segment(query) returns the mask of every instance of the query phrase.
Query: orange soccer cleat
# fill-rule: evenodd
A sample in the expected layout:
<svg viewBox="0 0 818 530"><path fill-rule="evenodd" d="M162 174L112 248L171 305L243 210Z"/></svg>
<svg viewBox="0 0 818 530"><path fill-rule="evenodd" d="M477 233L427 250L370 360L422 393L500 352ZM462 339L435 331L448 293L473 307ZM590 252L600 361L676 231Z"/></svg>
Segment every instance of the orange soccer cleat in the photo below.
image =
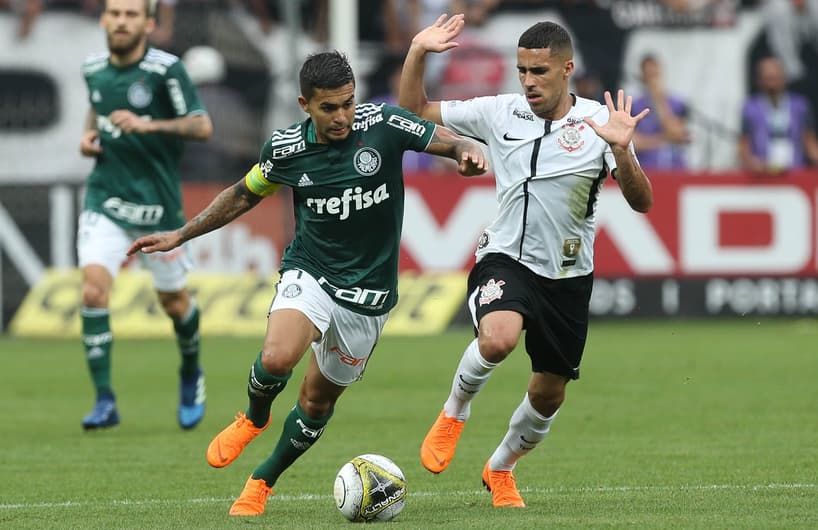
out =
<svg viewBox="0 0 818 530"><path fill-rule="evenodd" d="M427 434L422 444L420 454L421 462L426 469L434 473L440 473L446 469L454 456L457 443L466 422L445 416L442 410L438 417Z"/></svg>
<svg viewBox="0 0 818 530"><path fill-rule="evenodd" d="M514 477L512 471L491 471L488 460L482 472L482 481L486 489L492 493L493 507L507 507L524 508L525 504L516 486L516 482Z"/></svg>
<svg viewBox="0 0 818 530"><path fill-rule="evenodd" d="M208 446L206 455L208 463L213 467L219 468L227 466L235 460L241 453L248 443L269 426L270 418L263 427L257 427L247 418L243 412L239 412L235 417L235 421L229 425L217 435Z"/></svg>
<svg viewBox="0 0 818 530"><path fill-rule="evenodd" d="M264 513L268 496L274 495L272 488L268 486L264 479L254 479L251 475L248 479L240 495L236 500L229 511L229 515L234 516L258 516Z"/></svg>

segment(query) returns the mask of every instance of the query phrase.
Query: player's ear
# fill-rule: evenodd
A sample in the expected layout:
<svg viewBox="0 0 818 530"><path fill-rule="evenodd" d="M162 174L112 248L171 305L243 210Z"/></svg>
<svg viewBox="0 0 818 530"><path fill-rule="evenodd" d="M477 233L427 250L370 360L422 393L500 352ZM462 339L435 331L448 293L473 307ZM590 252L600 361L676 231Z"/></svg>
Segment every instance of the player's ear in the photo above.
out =
<svg viewBox="0 0 818 530"><path fill-rule="evenodd" d="M304 112L309 113L308 110L308 101L303 95L299 95L297 99L300 106Z"/></svg>
<svg viewBox="0 0 818 530"><path fill-rule="evenodd" d="M564 72L564 76L567 78L571 76L573 74L575 67L573 60L566 60L563 66Z"/></svg>
<svg viewBox="0 0 818 530"><path fill-rule="evenodd" d="M155 29L156 27L156 20L153 16L149 16L146 21L146 26L145 28L146 34L150 35Z"/></svg>

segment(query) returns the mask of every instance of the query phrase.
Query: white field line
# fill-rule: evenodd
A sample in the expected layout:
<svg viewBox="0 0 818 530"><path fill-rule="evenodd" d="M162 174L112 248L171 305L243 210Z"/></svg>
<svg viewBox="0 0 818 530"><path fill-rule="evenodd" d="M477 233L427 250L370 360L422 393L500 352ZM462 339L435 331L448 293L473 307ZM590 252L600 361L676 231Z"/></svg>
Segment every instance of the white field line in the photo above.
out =
<svg viewBox="0 0 818 530"><path fill-rule="evenodd" d="M673 491L684 492L730 490L753 491L818 489L818 483L770 483L751 485L725 484L664 486L660 485L632 486L605 486L569 488L520 488L521 493L546 494L573 494L651 492ZM187 499L129 499L98 501L76 501L0 504L0 510L58 508L78 508L94 506L100 507L105 506L182 505L191 504L220 504L232 502L235 498L204 497ZM412 497L468 497L488 494L482 489L446 491L410 491L407 494ZM302 494L300 495L275 495L275 502L306 501L325 501L333 499L331 494Z"/></svg>

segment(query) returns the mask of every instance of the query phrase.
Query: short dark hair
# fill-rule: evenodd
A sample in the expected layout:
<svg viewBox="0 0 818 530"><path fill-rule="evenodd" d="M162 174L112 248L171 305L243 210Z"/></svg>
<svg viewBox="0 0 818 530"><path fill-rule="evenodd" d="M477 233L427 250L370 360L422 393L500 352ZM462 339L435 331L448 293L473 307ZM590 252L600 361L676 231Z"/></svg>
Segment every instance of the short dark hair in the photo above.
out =
<svg viewBox="0 0 818 530"><path fill-rule="evenodd" d="M346 55L336 50L317 53L308 56L301 68L299 76L301 95L308 100L313 96L316 88L323 89L338 88L351 82L355 85L355 80L353 72Z"/></svg>
<svg viewBox="0 0 818 530"><path fill-rule="evenodd" d="M573 57L573 50L571 38L567 31L561 25L551 22L538 22L526 30L520 37L518 43L518 47L529 49L539 49L550 48L553 54L561 54Z"/></svg>
<svg viewBox="0 0 818 530"><path fill-rule="evenodd" d="M156 13L157 6L158 0L145 0L145 11L147 18L151 18L155 17ZM103 9L107 9L107 0L103 1Z"/></svg>

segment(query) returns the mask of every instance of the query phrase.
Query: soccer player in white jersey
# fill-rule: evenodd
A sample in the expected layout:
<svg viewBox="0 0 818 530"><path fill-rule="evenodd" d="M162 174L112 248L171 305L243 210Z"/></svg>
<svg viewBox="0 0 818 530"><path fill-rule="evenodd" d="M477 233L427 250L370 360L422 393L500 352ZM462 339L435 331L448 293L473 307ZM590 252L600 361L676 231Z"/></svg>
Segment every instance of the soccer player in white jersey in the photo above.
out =
<svg viewBox="0 0 818 530"><path fill-rule="evenodd" d="M404 62L398 103L424 118L486 142L495 173L500 213L478 240L477 261L468 278L468 300L477 336L466 348L455 373L450 394L421 446L421 462L433 474L445 470L454 456L456 445L470 412L470 404L495 369L517 345L525 328L525 346L533 367L526 394L511 417L507 433L485 465L481 479L492 494L493 506L525 507L512 472L519 458L528 453L545 437L565 397L566 383L579 377L579 366L586 340L592 284L595 211L599 192L610 171L632 209L645 213L652 205L652 188L635 155L631 141L637 124L650 110L631 116L631 97L618 90L615 105L609 92L605 93L606 106L569 93L569 79L574 70L572 42L564 28L551 22L540 22L527 29L518 40L517 71L524 94L505 94L460 101L429 102L423 84L425 57L430 52L441 53L457 46L455 39L465 25L463 15L443 16L416 35Z"/></svg>

